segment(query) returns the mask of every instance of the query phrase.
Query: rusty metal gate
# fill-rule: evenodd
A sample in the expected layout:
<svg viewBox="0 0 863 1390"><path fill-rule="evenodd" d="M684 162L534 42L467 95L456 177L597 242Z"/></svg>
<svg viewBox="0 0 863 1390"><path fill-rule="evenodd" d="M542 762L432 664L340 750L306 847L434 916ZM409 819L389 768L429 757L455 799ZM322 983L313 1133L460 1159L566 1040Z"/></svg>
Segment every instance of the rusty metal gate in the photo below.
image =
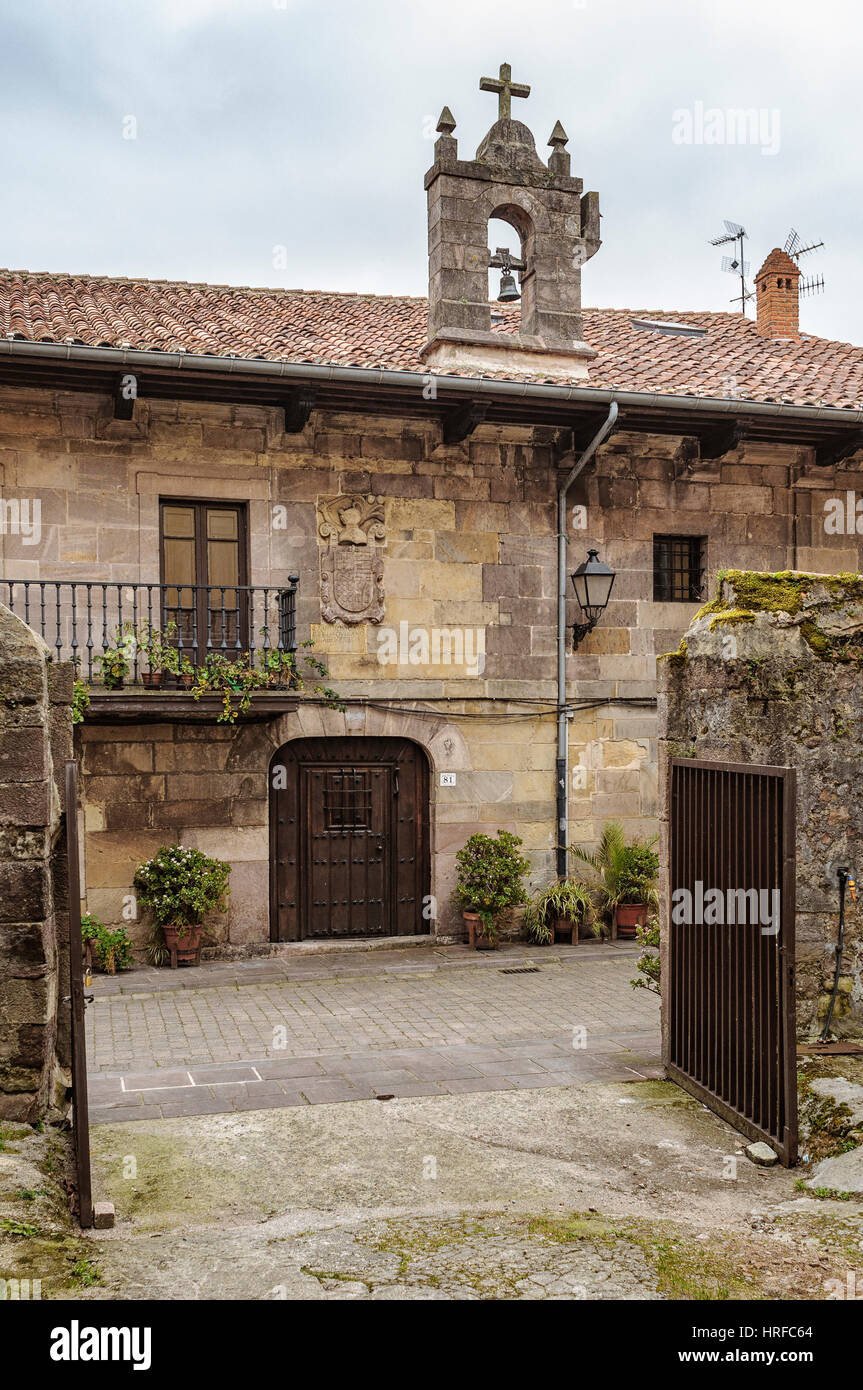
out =
<svg viewBox="0 0 863 1390"><path fill-rule="evenodd" d="M794 962L796 789L794 769L673 758L669 768L668 950L666 960L666 1067L671 1078L751 1138L769 1142L787 1167L797 1160L797 1120Z"/></svg>
<svg viewBox="0 0 863 1390"><path fill-rule="evenodd" d="M78 767L74 760L65 764L66 853L67 857L69 946L68 961L70 993L68 998L71 1018L72 1113L76 1169L77 1216L82 1229L93 1226L86 1055L80 898L80 871L78 829Z"/></svg>

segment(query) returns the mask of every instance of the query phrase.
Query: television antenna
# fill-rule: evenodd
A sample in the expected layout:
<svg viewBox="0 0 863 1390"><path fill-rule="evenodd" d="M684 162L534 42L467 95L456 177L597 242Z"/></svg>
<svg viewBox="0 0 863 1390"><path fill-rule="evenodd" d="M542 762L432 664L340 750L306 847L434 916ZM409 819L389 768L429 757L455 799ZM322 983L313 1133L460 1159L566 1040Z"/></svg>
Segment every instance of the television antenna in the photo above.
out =
<svg viewBox="0 0 863 1390"><path fill-rule="evenodd" d="M799 265L800 257L812 252L823 248L825 244L823 240L805 245L795 229L791 228L783 248L788 255ZM825 284L823 276L815 276L798 282L798 293L802 298L806 295L823 291Z"/></svg>
<svg viewBox="0 0 863 1390"><path fill-rule="evenodd" d="M818 293L824 290L825 284L823 276L818 276L798 283L798 292L799 296L805 296L812 293Z"/></svg>
<svg viewBox="0 0 863 1390"><path fill-rule="evenodd" d="M746 278L749 273L750 265L744 257L743 241L748 235L742 225L723 218L725 232L719 236L710 240L710 245L717 246L734 244L735 250L733 254L722 256L722 271L740 276L741 293L729 302L741 304L741 312L745 315L747 301L755 296L747 287Z"/></svg>

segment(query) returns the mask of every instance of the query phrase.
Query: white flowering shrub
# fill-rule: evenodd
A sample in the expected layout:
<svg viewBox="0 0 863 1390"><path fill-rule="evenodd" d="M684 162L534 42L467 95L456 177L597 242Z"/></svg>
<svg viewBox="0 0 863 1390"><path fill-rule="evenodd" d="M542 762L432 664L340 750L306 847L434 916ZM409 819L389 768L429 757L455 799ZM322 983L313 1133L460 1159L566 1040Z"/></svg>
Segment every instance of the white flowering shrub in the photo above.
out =
<svg viewBox="0 0 863 1390"><path fill-rule="evenodd" d="M157 926L192 926L200 923L205 913L211 910L225 911L229 892L228 881L231 871L231 865L217 859L208 857L198 850L176 845L162 847L153 858L140 865L136 872L134 881L140 903L149 909Z"/></svg>

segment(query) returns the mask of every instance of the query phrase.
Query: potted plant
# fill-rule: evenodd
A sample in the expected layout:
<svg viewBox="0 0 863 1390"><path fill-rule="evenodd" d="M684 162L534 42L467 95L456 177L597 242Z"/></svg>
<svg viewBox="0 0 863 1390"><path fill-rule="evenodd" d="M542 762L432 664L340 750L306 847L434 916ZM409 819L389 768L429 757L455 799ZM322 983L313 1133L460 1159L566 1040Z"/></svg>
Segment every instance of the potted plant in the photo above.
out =
<svg viewBox="0 0 863 1390"><path fill-rule="evenodd" d="M261 666L266 684L270 686L294 688L299 688L299 684L296 656L294 652L271 648L261 653ZM328 673L323 669L323 675ZM307 657L307 662L312 659Z"/></svg>
<svg viewBox="0 0 863 1390"><path fill-rule="evenodd" d="M179 964L195 963L199 954L204 913L214 910L225 911L227 903L230 865L205 855L200 850L175 845L161 847L154 857L139 866L134 880L139 902L151 911L155 931L147 953L154 964L162 964L166 953Z"/></svg>
<svg viewBox="0 0 863 1390"><path fill-rule="evenodd" d="M567 877L555 880L530 899L525 914L525 923L529 940L537 944L549 944L559 936L567 936L574 945L577 941L580 924L592 922L594 896L589 887L574 878Z"/></svg>
<svg viewBox="0 0 863 1390"><path fill-rule="evenodd" d="M656 839L649 842L634 841L628 845L620 822L610 821L604 827L597 852L589 852L577 846L572 846L575 856L592 869L598 880L595 891L598 906L607 926L622 938L635 939L637 926L646 924L650 908L658 905L657 877L660 859L652 847ZM602 928L599 922L595 928L598 935Z"/></svg>
<svg viewBox="0 0 863 1390"><path fill-rule="evenodd" d="M463 909L463 915L469 934L469 945L478 949L497 949L499 935L497 915L504 908L527 901L522 879L530 867L529 861L518 852L523 840L507 831L500 829L494 837L478 833L470 837L456 856L457 874L455 897Z"/></svg>
<svg viewBox="0 0 863 1390"><path fill-rule="evenodd" d="M186 655L178 653L178 664L176 674L177 674L178 684L187 689L191 689L194 685L196 680L196 667L191 663Z"/></svg>
<svg viewBox="0 0 863 1390"><path fill-rule="evenodd" d="M249 653L241 653L233 660L218 652L208 653L203 663L196 669L193 696L196 700L209 693L218 693L222 700L222 709L217 722L235 723L239 715L245 715L249 710L254 692L274 685L299 690L305 690L305 683L295 653L277 649L261 651L257 666L253 662ZM317 683L313 690L329 707L342 711L346 708L337 691ZM324 663L312 655L304 654L303 661L309 672L325 677L329 674ZM303 647L312 646L312 642L303 642Z"/></svg>
<svg viewBox="0 0 863 1390"><path fill-rule="evenodd" d="M166 675L179 673L179 655L176 645L177 624L170 619L161 630L148 623L143 624L138 635L138 644L147 661L148 669L142 672L142 683L146 688L157 689L162 687Z"/></svg>
<svg viewBox="0 0 863 1390"><path fill-rule="evenodd" d="M246 713L250 707L252 692L267 685L269 681L266 668L253 666L248 655L243 653L232 659L219 652L209 652L196 672L194 695L195 700L208 693L215 693L221 695L223 708L218 722L234 723L239 713Z"/></svg>
<svg viewBox="0 0 863 1390"><path fill-rule="evenodd" d="M627 939L637 939L638 929L646 926L650 909L658 906L657 878L660 858L648 844L636 842L627 847L619 884L619 898L614 907L614 922L618 935Z"/></svg>
<svg viewBox="0 0 863 1390"><path fill-rule="evenodd" d="M100 669L103 685L108 690L121 690L137 655L138 643L132 623L125 623L116 630L112 644L104 649L103 653L96 656L95 660Z"/></svg>
<svg viewBox="0 0 863 1390"><path fill-rule="evenodd" d="M87 913L81 917L82 939L85 951L87 974L91 973L95 957L101 969L107 973L112 974L132 968L133 963L131 942L124 927L108 928L94 915Z"/></svg>

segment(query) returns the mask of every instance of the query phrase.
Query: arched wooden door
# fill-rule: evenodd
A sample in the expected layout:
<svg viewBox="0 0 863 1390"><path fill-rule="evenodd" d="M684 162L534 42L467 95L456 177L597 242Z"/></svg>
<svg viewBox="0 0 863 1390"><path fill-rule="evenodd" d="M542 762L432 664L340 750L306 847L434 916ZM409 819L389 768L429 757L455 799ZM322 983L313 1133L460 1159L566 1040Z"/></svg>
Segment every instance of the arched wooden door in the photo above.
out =
<svg viewBox="0 0 863 1390"><path fill-rule="evenodd" d="M406 739L373 737L304 738L288 743L274 755L270 772L271 939L344 938L423 934L430 930L424 900L429 891L429 767L423 750Z"/></svg>

